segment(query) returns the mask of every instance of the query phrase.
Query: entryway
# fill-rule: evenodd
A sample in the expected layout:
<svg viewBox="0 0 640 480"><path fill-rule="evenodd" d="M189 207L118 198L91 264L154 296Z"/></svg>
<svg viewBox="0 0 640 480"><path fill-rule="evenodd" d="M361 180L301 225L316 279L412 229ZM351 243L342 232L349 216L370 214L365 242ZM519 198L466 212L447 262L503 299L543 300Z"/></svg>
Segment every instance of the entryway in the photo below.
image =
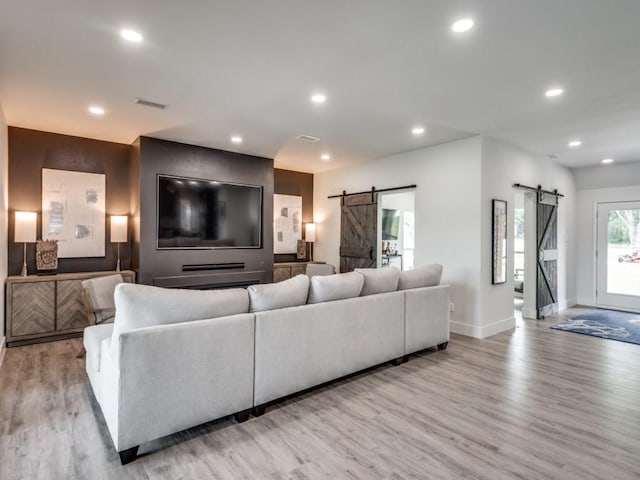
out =
<svg viewBox="0 0 640 480"><path fill-rule="evenodd" d="M597 207L597 246L596 302L598 306L617 309L640 311L640 201L630 202L600 203Z"/></svg>
<svg viewBox="0 0 640 480"><path fill-rule="evenodd" d="M514 268L514 315L516 319L522 319L522 313L524 305L525 271L525 204L524 206L525 194L523 190L514 190L514 219L513 223L514 241L514 260L513 264Z"/></svg>

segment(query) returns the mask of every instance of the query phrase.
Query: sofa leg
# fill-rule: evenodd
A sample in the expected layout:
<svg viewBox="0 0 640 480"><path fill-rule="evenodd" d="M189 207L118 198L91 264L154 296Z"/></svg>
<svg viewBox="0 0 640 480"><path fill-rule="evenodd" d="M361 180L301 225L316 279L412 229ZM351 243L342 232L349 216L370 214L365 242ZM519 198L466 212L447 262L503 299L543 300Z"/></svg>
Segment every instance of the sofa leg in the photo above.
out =
<svg viewBox="0 0 640 480"><path fill-rule="evenodd" d="M265 413L266 409L266 405L261 405L253 407L252 412L252 414L256 417L262 416Z"/></svg>
<svg viewBox="0 0 640 480"><path fill-rule="evenodd" d="M409 357L408 355L404 355L404 356L396 358L397 359L392 360L392 363L396 366L400 365L407 362Z"/></svg>
<svg viewBox="0 0 640 480"><path fill-rule="evenodd" d="M439 351L444 350L447 348L448 344L448 342L444 342L442 343L437 345L437 348Z"/></svg>
<svg viewBox="0 0 640 480"><path fill-rule="evenodd" d="M122 451L118 451L120 458L122 466L132 462L136 459L138 450L139 449L139 445Z"/></svg>
<svg viewBox="0 0 640 480"><path fill-rule="evenodd" d="M242 411L241 411L234 414L235 419L238 423L242 423L248 420L251 412L251 409L247 409Z"/></svg>

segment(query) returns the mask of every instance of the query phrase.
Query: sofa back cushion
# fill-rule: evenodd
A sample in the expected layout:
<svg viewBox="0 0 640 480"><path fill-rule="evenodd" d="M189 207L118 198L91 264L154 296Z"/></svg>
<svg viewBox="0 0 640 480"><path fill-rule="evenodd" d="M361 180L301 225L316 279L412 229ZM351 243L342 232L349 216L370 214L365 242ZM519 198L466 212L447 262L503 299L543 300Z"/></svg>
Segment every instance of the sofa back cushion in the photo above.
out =
<svg viewBox="0 0 640 480"><path fill-rule="evenodd" d="M363 275L357 272L351 272L347 273L325 276L313 276L310 281L310 286L308 302L310 304L349 298L358 297L363 287L364 279Z"/></svg>
<svg viewBox="0 0 640 480"><path fill-rule="evenodd" d="M398 290L405 290L409 289L433 286L439 285L441 279L443 267L439 264L431 264L417 267L412 270L404 271L400 273L398 285Z"/></svg>
<svg viewBox="0 0 640 480"><path fill-rule="evenodd" d="M219 290L205 290L171 289L136 284L122 283L116 286L114 295L116 312L112 337L112 351L117 358L118 338L121 333L134 329L150 326L177 323L214 318L249 312L249 298L246 290L240 288Z"/></svg>
<svg viewBox="0 0 640 480"><path fill-rule="evenodd" d="M305 274L300 274L292 278L278 283L252 285L247 288L250 301L250 312L255 312L282 308L301 305L306 303L309 290L309 279Z"/></svg>
<svg viewBox="0 0 640 480"><path fill-rule="evenodd" d="M387 268L356 268L354 271L363 275L364 279L364 284L360 296L364 296L395 291L397 290L400 273L400 271L397 267L391 266Z"/></svg>

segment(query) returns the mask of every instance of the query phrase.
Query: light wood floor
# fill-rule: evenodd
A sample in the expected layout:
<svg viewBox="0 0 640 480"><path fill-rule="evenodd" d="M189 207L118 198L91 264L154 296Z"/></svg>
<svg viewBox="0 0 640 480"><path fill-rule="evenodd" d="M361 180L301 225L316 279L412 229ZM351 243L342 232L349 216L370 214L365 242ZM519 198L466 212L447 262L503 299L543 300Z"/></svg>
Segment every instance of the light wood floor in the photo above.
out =
<svg viewBox="0 0 640 480"><path fill-rule="evenodd" d="M383 366L273 406L263 416L239 425L229 418L214 422L141 446L141 458L122 468L84 373L84 360L74 358L81 342L73 340L8 349L0 373L0 479L117 479L140 478L183 479L401 479L597 479L616 480L640 478L640 346L552 330L553 319L520 321L516 329L482 341L454 335L446 352L428 351L397 367ZM563 312L570 317L576 310Z"/></svg>

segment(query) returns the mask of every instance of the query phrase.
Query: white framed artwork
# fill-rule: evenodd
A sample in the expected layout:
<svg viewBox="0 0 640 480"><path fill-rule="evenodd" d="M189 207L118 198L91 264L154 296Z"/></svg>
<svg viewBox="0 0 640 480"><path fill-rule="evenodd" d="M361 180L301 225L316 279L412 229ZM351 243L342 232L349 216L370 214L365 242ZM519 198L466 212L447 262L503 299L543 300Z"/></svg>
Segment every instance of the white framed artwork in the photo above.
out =
<svg viewBox="0 0 640 480"><path fill-rule="evenodd" d="M295 254L297 251L297 242L302 239L302 197L290 195L274 194L273 211L274 209L274 254Z"/></svg>
<svg viewBox="0 0 640 480"><path fill-rule="evenodd" d="M42 239L58 241L58 258L105 257L105 227L106 191L105 174L99 174L42 168Z"/></svg>

